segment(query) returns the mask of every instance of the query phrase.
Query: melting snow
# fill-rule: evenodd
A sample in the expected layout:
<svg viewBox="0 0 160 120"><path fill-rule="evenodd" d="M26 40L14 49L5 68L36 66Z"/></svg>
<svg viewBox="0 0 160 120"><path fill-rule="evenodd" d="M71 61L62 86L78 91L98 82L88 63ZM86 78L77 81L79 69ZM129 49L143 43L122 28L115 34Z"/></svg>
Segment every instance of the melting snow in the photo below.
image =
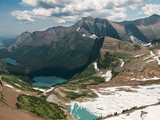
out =
<svg viewBox="0 0 160 120"><path fill-rule="evenodd" d="M144 46L151 46L153 44L149 43L145 43L147 44L141 44Z"/></svg>
<svg viewBox="0 0 160 120"><path fill-rule="evenodd" d="M93 35L91 35L90 38L96 39L97 37L95 34Z"/></svg>
<svg viewBox="0 0 160 120"><path fill-rule="evenodd" d="M136 59L136 57L140 57L144 55L145 54L142 54L134 56Z"/></svg>
<svg viewBox="0 0 160 120"><path fill-rule="evenodd" d="M133 43L137 43L144 44L141 40L136 37L132 35L131 34L130 38Z"/></svg>
<svg viewBox="0 0 160 120"><path fill-rule="evenodd" d="M104 74L101 76L105 78L105 82L110 81L112 77L112 71L110 70L105 73L107 74Z"/></svg>
<svg viewBox="0 0 160 120"><path fill-rule="evenodd" d="M16 90L17 92L21 92L21 90Z"/></svg>
<svg viewBox="0 0 160 120"><path fill-rule="evenodd" d="M158 106L150 106L146 108L139 110L133 112L128 115L129 114L118 115L120 116L114 117L112 117L104 120L159 120L160 110L160 105L156 105Z"/></svg>
<svg viewBox="0 0 160 120"><path fill-rule="evenodd" d="M4 86L11 88L15 88L14 87L8 84L4 84Z"/></svg>
<svg viewBox="0 0 160 120"><path fill-rule="evenodd" d="M159 55L154 54L151 50L150 52L150 56L143 59L145 60L151 58L153 59L147 61L146 63L153 62L151 61L156 61L157 60L159 66L160 64L160 59L159 61L160 54L160 50L158 50L157 54Z"/></svg>
<svg viewBox="0 0 160 120"><path fill-rule="evenodd" d="M79 31L80 29L80 27L78 27L76 31Z"/></svg>
<svg viewBox="0 0 160 120"><path fill-rule="evenodd" d="M150 56L152 57L156 55L151 51L150 50Z"/></svg>
<svg viewBox="0 0 160 120"><path fill-rule="evenodd" d="M87 35L84 34L81 36L85 37Z"/></svg>
<svg viewBox="0 0 160 120"><path fill-rule="evenodd" d="M150 78L146 79L148 78L138 79L132 78L131 80L143 81L152 80L160 80L160 78L157 78L156 76L152 78Z"/></svg>
<svg viewBox="0 0 160 120"><path fill-rule="evenodd" d="M124 62L123 59L120 59L121 63L121 66L119 67L123 67L124 66Z"/></svg>
<svg viewBox="0 0 160 120"><path fill-rule="evenodd" d="M153 85L149 86L139 86L139 88L133 88L128 86L124 87L117 87L105 88L101 88L100 92L106 92L110 93L105 95L99 93L95 90L93 90L99 97L94 99L93 101L83 102L73 102L69 105L71 105L71 109L73 109L75 103L79 105L78 106L83 108L90 112L91 113L99 117L105 117L109 115L114 115L115 113L120 114L125 110L129 110L134 107L136 107L138 108L143 106L150 105L154 104L159 103L160 95L160 85ZM136 92L117 91L121 88L123 88L127 90L132 90ZM115 120L114 118L113 120ZM152 88L154 89L151 89Z"/></svg>
<svg viewBox="0 0 160 120"><path fill-rule="evenodd" d="M159 66L160 64L159 56L157 56L155 57L158 63Z"/></svg>
<svg viewBox="0 0 160 120"><path fill-rule="evenodd" d="M54 88L55 87L51 87L51 88L47 90L38 88L34 88L32 89L38 90L42 92L43 92L44 95L46 95L46 93L51 92Z"/></svg>
<svg viewBox="0 0 160 120"><path fill-rule="evenodd" d="M43 92L45 93L42 94L46 95L46 93L51 92L54 88L55 87L51 87L51 88Z"/></svg>
<svg viewBox="0 0 160 120"><path fill-rule="evenodd" d="M155 55L151 50L150 52L150 56L145 58L144 59L144 60L154 57Z"/></svg>
<svg viewBox="0 0 160 120"><path fill-rule="evenodd" d="M21 87L19 84L14 83L16 86Z"/></svg>
<svg viewBox="0 0 160 120"><path fill-rule="evenodd" d="M99 70L97 66L97 62L94 62L94 68L97 70Z"/></svg>
<svg viewBox="0 0 160 120"><path fill-rule="evenodd" d="M32 89L38 90L42 92L45 92L45 89L35 88Z"/></svg>
<svg viewBox="0 0 160 120"><path fill-rule="evenodd" d="M134 38L133 36L130 36L131 41L134 43L135 43Z"/></svg>

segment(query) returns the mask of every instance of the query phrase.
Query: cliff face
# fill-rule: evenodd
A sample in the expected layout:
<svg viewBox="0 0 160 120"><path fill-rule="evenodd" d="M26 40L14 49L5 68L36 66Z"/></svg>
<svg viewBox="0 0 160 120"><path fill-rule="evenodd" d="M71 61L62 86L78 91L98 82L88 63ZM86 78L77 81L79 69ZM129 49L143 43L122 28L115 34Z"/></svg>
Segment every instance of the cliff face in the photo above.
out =
<svg viewBox="0 0 160 120"><path fill-rule="evenodd" d="M17 68L20 67L19 69L22 71L17 70L19 71L16 72L25 73L26 73L26 69L30 68L29 69L28 73L31 77L37 75L55 75L66 78L71 77L76 74L82 71L83 70L96 59L99 53L99 50L103 41L98 39L93 39L85 37L84 37L76 31L70 33L66 33L62 38L57 41L56 40L51 41L50 44L44 43L46 42L39 44L34 44L34 40L31 33L23 33L21 37L16 41L16 43L9 47L7 53L7 50L1 52L2 57L3 56L8 57L8 56L17 60L20 64ZM26 38L23 37L25 36Z"/></svg>

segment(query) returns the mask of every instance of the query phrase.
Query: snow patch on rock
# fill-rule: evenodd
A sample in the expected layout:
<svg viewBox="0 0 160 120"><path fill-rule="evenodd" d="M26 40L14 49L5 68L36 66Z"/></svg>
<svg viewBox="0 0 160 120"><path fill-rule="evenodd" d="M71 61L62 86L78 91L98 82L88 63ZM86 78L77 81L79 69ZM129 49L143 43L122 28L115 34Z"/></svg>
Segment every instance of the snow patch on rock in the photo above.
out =
<svg viewBox="0 0 160 120"><path fill-rule="evenodd" d="M14 83L16 86L21 87L19 84Z"/></svg>
<svg viewBox="0 0 160 120"><path fill-rule="evenodd" d="M45 89L35 88L32 89L37 90L38 90L42 92L45 92Z"/></svg>
<svg viewBox="0 0 160 120"><path fill-rule="evenodd" d="M135 58L143 56L145 54L142 54L134 56Z"/></svg>
<svg viewBox="0 0 160 120"><path fill-rule="evenodd" d="M99 71L97 64L97 62L94 62L94 68Z"/></svg>
<svg viewBox="0 0 160 120"><path fill-rule="evenodd" d="M95 35L91 35L90 38L95 39L98 37L94 34Z"/></svg>
<svg viewBox="0 0 160 120"><path fill-rule="evenodd" d="M120 67L123 67L124 66L124 62L123 59L120 59L121 63Z"/></svg>
<svg viewBox="0 0 160 120"><path fill-rule="evenodd" d="M46 93L50 92L55 89L53 88L55 87L51 87L51 88L43 92L44 95L46 95Z"/></svg>
<svg viewBox="0 0 160 120"><path fill-rule="evenodd" d="M78 27L76 31L78 32L80 29L80 27Z"/></svg>
<svg viewBox="0 0 160 120"><path fill-rule="evenodd" d="M112 71L110 70L105 73L107 74L102 74L102 78L103 76L105 78L105 82L107 82L111 80L112 76Z"/></svg>
<svg viewBox="0 0 160 120"><path fill-rule="evenodd" d="M86 37L86 35L84 34L81 36Z"/></svg>
<svg viewBox="0 0 160 120"><path fill-rule="evenodd" d="M155 76L156 77L150 78L146 79L148 78L139 79L133 78L131 80L141 81L154 80L160 80L160 78L159 78Z"/></svg>
<svg viewBox="0 0 160 120"><path fill-rule="evenodd" d="M8 84L4 84L4 86L11 88L15 88L14 87Z"/></svg>

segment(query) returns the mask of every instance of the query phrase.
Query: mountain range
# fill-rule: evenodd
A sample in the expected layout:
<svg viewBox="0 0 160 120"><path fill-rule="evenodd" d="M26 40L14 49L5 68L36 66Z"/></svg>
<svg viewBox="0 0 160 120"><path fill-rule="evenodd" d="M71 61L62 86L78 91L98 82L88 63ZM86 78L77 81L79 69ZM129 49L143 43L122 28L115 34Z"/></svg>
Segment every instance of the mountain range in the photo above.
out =
<svg viewBox="0 0 160 120"><path fill-rule="evenodd" d="M31 76L38 75L54 75L67 78L72 76L82 71L96 59L100 57L100 50L104 41L105 36L123 41L143 43L148 43L153 41L159 36L160 32L159 24L160 26L160 16L155 14L151 16L143 19L131 21L115 22L110 20L90 17L85 17L73 25L69 27L65 27L59 26L50 28L44 31L36 31L32 33L28 32L22 33L16 41L11 45L5 49L1 50L0 58L8 57L13 58L21 64L17 67L24 68L19 71L26 74L26 69L30 71L27 73Z"/></svg>

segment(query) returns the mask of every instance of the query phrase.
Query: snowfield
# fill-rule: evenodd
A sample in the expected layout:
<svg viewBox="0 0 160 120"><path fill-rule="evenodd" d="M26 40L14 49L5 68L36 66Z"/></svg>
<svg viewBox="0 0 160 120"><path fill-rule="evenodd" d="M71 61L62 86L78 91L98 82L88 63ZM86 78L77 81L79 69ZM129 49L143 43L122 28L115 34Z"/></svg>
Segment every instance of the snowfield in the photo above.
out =
<svg viewBox="0 0 160 120"><path fill-rule="evenodd" d="M135 112L128 114L130 115L126 114L120 115L116 117L113 117L105 119L106 120L159 120L160 110L160 105L156 105L158 106L150 106L146 108L140 110L134 111Z"/></svg>
<svg viewBox="0 0 160 120"><path fill-rule="evenodd" d="M98 90L93 90L98 96L99 97L92 100L94 101L82 102L73 102L70 104L71 108L71 114L75 104L78 104L79 107L85 109L89 112L99 117L105 117L111 115L117 114L121 114L124 110L129 110L136 107L137 108L144 106L151 105L159 103L160 97L160 85L153 85L149 86L140 86L137 88L133 88L129 86L120 87L102 88ZM133 119L128 119L131 120Z"/></svg>

